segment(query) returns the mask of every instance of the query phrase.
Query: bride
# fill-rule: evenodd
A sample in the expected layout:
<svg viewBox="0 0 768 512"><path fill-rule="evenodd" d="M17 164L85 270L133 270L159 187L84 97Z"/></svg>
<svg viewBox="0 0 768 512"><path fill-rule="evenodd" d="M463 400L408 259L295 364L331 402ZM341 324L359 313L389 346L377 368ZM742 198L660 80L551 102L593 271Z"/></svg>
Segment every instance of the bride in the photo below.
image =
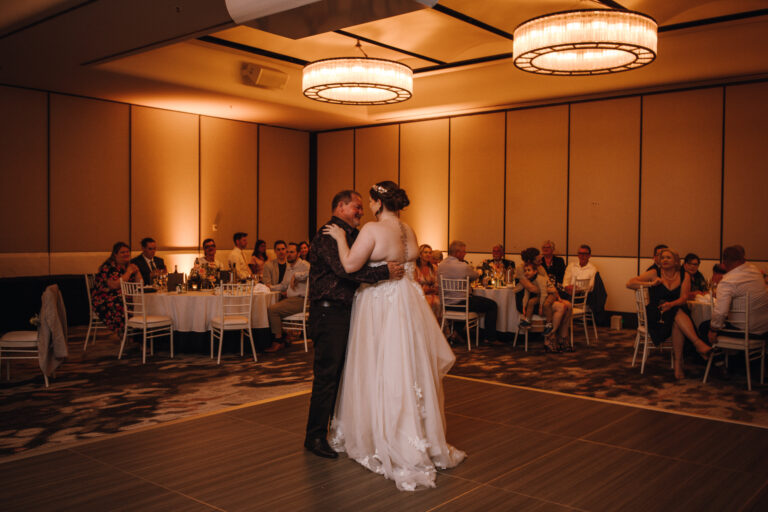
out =
<svg viewBox="0 0 768 512"><path fill-rule="evenodd" d="M405 262L405 278L360 287L354 299L346 360L335 416L331 425L330 445L338 452L344 452L368 469L395 481L400 491L435 486L436 470L454 467L464 459L465 453L446 443L443 407L442 378L453 365L455 357L439 327L419 285L412 279L414 262L418 254L418 245L412 229L399 220L399 211L409 204L406 192L390 181L382 181L371 188L369 205L378 221L365 224L351 249L347 246L344 230L334 225L327 225L322 231L337 240L340 258L346 272L353 272L365 265L382 265L389 261Z"/></svg>

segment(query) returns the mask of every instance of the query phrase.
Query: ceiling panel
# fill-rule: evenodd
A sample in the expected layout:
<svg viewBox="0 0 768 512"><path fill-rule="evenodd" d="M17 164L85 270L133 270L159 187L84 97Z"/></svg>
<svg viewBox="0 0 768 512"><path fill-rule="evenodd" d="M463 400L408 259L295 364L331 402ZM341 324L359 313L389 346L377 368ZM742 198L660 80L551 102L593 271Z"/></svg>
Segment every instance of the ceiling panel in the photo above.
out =
<svg viewBox="0 0 768 512"><path fill-rule="evenodd" d="M642 12L654 18L660 26L687 22L768 8L768 0L713 0L709 1L699 0L676 0L672 1L660 0L620 0L621 4L629 9Z"/></svg>
<svg viewBox="0 0 768 512"><path fill-rule="evenodd" d="M479 1L475 0L441 0L438 5L454 10L512 34L514 29L520 24L530 19L544 14L562 11L589 8L598 8L605 7L596 2L588 2L577 0L517 0L513 1L505 0Z"/></svg>

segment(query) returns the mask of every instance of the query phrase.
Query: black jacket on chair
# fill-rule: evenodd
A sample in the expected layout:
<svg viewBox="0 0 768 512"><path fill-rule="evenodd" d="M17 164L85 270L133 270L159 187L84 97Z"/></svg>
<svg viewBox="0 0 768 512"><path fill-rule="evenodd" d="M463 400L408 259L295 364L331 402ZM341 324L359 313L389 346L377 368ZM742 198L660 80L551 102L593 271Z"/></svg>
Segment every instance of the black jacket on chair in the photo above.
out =
<svg viewBox="0 0 768 512"><path fill-rule="evenodd" d="M142 253L140 255L130 260L134 264L138 267L144 282L147 285L151 284L150 273L150 269ZM163 259L156 256L152 258L157 270L162 270L166 268Z"/></svg>

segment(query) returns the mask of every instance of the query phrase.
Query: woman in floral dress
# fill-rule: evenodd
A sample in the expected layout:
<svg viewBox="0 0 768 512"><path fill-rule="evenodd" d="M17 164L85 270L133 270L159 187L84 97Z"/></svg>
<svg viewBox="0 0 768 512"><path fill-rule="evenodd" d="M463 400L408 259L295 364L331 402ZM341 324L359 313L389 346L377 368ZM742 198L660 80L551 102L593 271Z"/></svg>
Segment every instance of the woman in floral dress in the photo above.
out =
<svg viewBox="0 0 768 512"><path fill-rule="evenodd" d="M93 307L98 316L107 327L121 336L125 326L124 311L121 290L121 281L137 282L141 277L138 267L130 262L131 255L129 246L123 242L117 242L113 247L111 255L100 267L98 272L94 277L94 286L91 292Z"/></svg>

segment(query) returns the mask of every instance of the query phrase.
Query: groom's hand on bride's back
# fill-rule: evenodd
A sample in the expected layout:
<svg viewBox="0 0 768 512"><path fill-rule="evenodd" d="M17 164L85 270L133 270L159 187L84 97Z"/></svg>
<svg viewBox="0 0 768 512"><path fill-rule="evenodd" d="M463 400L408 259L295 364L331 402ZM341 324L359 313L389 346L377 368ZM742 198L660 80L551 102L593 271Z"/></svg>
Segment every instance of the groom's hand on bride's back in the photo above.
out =
<svg viewBox="0 0 768 512"><path fill-rule="evenodd" d="M403 277L404 273L404 268L403 264L396 262L387 262L388 269L389 271L390 279L399 279Z"/></svg>

